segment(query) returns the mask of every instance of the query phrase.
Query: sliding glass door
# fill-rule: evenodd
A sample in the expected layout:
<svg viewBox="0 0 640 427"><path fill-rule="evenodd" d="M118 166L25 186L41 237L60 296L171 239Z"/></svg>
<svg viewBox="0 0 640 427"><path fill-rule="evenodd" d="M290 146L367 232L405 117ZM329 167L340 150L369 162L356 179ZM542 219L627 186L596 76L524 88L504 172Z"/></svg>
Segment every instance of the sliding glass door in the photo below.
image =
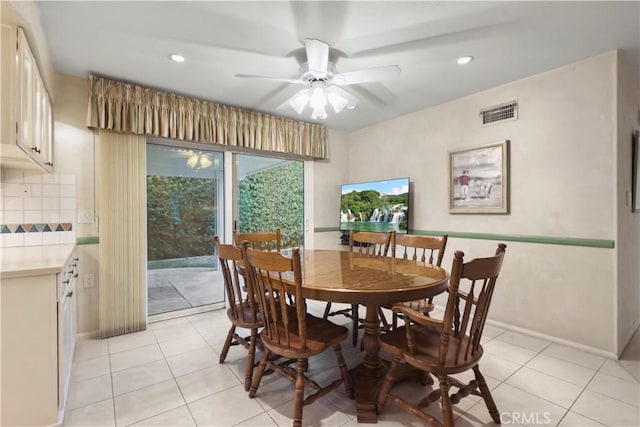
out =
<svg viewBox="0 0 640 427"><path fill-rule="evenodd" d="M224 289L214 256L213 237L223 231L223 154L219 152L181 148L163 145L147 144L147 192L148 314L152 315L217 303L224 302Z"/></svg>
<svg viewBox="0 0 640 427"><path fill-rule="evenodd" d="M303 246L304 238L303 228L304 220L304 162L300 161L242 154L234 154L234 193L233 197L234 205L233 214L237 229L241 232L264 231L280 228L282 232L283 247Z"/></svg>

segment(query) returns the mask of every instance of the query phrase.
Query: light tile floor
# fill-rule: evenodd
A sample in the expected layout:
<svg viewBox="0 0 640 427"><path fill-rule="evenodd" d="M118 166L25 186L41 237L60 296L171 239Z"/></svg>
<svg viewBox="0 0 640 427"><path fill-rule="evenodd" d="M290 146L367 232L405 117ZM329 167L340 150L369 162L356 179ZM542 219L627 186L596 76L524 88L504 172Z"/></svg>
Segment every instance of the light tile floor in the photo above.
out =
<svg viewBox="0 0 640 427"><path fill-rule="evenodd" d="M151 324L144 332L102 340L88 339L78 343L74 364L65 420L65 426L290 426L293 406L293 384L276 374L264 377L256 399L249 399L243 387L246 351L240 346L233 346L224 365L217 362L229 324L224 310L210 312ZM637 358L622 363L539 339L487 325L483 339L485 354L480 364L501 414L502 425L599 426L639 426L639 381L640 363ZM304 408L303 424L311 426L358 426L354 402L347 398L342 387ZM483 402L471 395L454 407L457 426L493 425ZM388 402L378 422L379 426L417 426L423 423ZM335 359L332 351L310 360L309 374L315 378L329 379L338 373L324 368L333 366ZM399 394L421 399L431 388L403 382L394 389ZM362 358L362 353L345 341L343 348L348 365L355 366ZM324 304L309 301L309 309L316 314L323 312ZM431 412L439 417L437 406Z"/></svg>

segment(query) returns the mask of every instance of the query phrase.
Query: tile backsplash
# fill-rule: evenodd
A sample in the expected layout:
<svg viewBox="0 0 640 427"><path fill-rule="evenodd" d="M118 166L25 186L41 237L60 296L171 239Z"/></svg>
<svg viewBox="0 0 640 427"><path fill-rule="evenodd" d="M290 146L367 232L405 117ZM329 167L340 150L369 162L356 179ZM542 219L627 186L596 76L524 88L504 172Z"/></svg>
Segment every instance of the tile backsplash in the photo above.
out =
<svg viewBox="0 0 640 427"><path fill-rule="evenodd" d="M24 170L3 169L0 184L0 247L31 246L64 243L75 243L76 238L74 226L76 221L76 177L72 174L44 174Z"/></svg>

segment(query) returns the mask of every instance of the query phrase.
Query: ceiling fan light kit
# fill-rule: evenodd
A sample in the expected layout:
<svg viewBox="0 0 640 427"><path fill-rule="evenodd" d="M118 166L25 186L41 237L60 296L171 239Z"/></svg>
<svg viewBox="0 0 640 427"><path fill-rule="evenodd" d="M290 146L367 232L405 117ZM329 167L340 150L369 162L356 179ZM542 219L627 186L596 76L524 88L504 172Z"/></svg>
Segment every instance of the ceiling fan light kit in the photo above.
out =
<svg viewBox="0 0 640 427"><path fill-rule="evenodd" d="M305 39L305 46L307 62L302 64L300 76L296 79L271 77L245 74L236 74L237 77L269 80L303 85L307 87L299 91L276 108L280 109L290 107L298 114L302 114L308 103L311 109L311 119L316 120L322 120L327 118L326 105L330 104L336 115L344 109L353 109L358 100L341 86L345 86L398 78L401 72L400 66L394 65L341 73L337 72L335 64L329 61L329 45L322 41L314 39Z"/></svg>
<svg viewBox="0 0 640 427"><path fill-rule="evenodd" d="M188 157L186 164L189 168L198 170L207 168L211 166L212 162L206 154L196 154L194 153Z"/></svg>

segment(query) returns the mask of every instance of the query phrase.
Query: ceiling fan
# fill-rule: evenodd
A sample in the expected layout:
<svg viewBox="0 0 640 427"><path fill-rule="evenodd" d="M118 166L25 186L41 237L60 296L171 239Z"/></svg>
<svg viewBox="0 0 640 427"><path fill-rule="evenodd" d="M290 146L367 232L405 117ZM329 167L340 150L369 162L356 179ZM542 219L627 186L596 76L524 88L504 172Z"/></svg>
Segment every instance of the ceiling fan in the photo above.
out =
<svg viewBox="0 0 640 427"><path fill-rule="evenodd" d="M289 106L301 115L308 103L312 111L311 116L314 120L327 118L326 105L330 104L336 114L343 110L349 104L349 100L358 101L340 86L351 85L398 78L401 72L399 65L393 65L342 73L337 71L335 64L329 61L329 44L316 39L305 39L306 62L301 65L299 77L295 79L270 77L266 76L243 74L236 74L237 77L269 80L284 82L306 86L276 108L281 109Z"/></svg>

